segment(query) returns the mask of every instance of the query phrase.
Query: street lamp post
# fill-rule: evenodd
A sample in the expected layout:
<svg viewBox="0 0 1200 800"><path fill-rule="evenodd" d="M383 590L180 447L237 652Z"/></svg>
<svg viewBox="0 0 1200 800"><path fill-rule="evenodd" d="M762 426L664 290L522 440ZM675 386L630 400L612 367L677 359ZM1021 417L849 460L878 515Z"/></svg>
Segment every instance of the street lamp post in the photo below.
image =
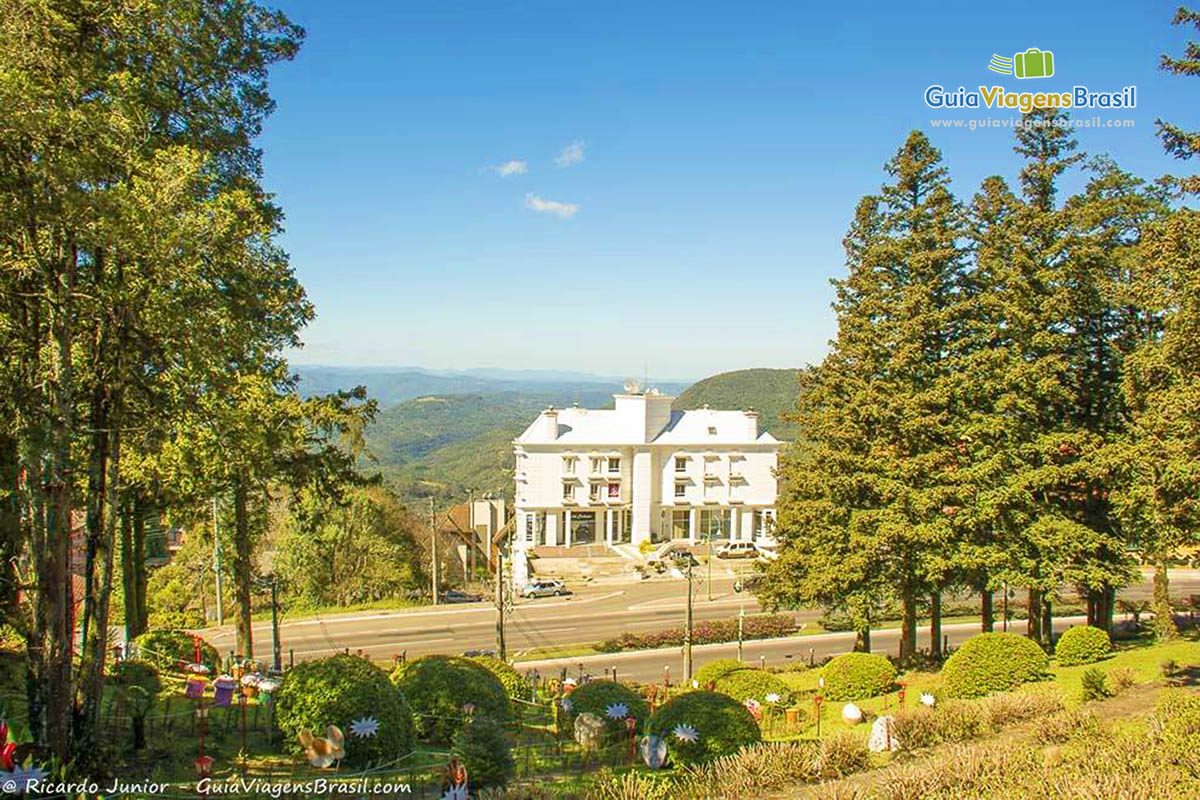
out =
<svg viewBox="0 0 1200 800"><path fill-rule="evenodd" d="M692 643L693 625L693 584L694 568L696 561L690 552L684 551L677 559L677 563L681 563L686 570L686 575L688 582L688 589L686 607L684 642L684 672L685 681L691 683L693 672Z"/></svg>
<svg viewBox="0 0 1200 800"><path fill-rule="evenodd" d="M273 573L260 578L256 583L260 589L270 588L271 597L273 662L273 671L277 673L282 671L280 631L278 613L278 601L277 597L278 579Z"/></svg>

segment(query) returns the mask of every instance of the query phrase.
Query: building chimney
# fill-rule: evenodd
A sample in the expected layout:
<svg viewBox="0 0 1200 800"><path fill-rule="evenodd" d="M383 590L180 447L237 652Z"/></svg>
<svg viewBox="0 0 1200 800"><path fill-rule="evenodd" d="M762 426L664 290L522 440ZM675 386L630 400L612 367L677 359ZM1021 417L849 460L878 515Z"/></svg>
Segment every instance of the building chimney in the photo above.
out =
<svg viewBox="0 0 1200 800"><path fill-rule="evenodd" d="M746 433L750 441L755 441L758 437L758 413L752 409L748 409L743 412L746 420Z"/></svg>
<svg viewBox="0 0 1200 800"><path fill-rule="evenodd" d="M556 441L558 433L558 412L553 406L549 406L539 417L539 422L538 439L544 441Z"/></svg>

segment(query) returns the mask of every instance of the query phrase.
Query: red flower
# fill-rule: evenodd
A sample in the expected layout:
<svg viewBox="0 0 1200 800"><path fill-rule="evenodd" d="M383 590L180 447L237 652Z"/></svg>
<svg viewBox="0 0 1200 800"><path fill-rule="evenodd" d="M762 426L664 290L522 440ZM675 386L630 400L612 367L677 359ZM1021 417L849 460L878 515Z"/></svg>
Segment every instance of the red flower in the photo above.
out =
<svg viewBox="0 0 1200 800"><path fill-rule="evenodd" d="M17 745L12 742L7 742L0 746L0 767L5 771L12 772L15 768L15 753Z"/></svg>

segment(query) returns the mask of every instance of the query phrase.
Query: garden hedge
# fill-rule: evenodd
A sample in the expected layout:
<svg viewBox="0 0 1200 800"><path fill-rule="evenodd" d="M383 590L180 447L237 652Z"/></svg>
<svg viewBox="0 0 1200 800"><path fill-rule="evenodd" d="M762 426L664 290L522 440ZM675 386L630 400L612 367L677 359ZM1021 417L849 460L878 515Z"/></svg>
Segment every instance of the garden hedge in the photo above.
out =
<svg viewBox="0 0 1200 800"><path fill-rule="evenodd" d="M496 677L503 686L509 698L526 700L530 699L530 685L522 674L507 662L492 656L479 656L468 659L484 668Z"/></svg>
<svg viewBox="0 0 1200 800"><path fill-rule="evenodd" d="M307 730L317 736L324 736L328 725L337 725L345 735L346 763L360 765L390 761L413 751L413 725L410 707L404 696L390 681L386 672L364 658L345 654L339 654L323 659L300 662L287 671L275 696L277 724L292 751L299 750L297 737L301 730ZM359 738L351 735L351 723L359 719L374 719L379 723L376 735Z"/></svg>
<svg viewBox="0 0 1200 800"><path fill-rule="evenodd" d="M1040 680L1045 677L1049 663L1048 657L1036 643L1022 636L1011 633L990 632L979 634L971 638L946 661L942 672L946 691L951 697L969 698L1010 690L1023 683Z"/></svg>
<svg viewBox="0 0 1200 800"><path fill-rule="evenodd" d="M718 659L704 665L695 673L694 677L699 687L705 688L710 683L714 683L730 673L751 668L746 662L733 659Z"/></svg>
<svg viewBox="0 0 1200 800"><path fill-rule="evenodd" d="M466 767L472 791L489 787L505 786L515 775L515 763L502 723L489 717L476 715L454 735L451 753L460 759Z"/></svg>
<svg viewBox="0 0 1200 800"><path fill-rule="evenodd" d="M894 687L897 674L895 666L883 655L860 652L853 652L837 656L830 660L823 669L821 675L824 679L824 695L831 701L843 701L865 699L888 693Z"/></svg>
<svg viewBox="0 0 1200 800"><path fill-rule="evenodd" d="M145 632L136 638L133 643L138 658L152 665L161 672L176 669L181 664L193 664L195 657L195 638L185 630L157 629ZM199 639L201 662L206 665L215 673L220 667L221 658L217 650L203 639Z"/></svg>
<svg viewBox="0 0 1200 800"><path fill-rule="evenodd" d="M627 632L601 642L596 648L602 652L615 652L625 650L682 646L685 636L684 627L678 627L645 633ZM795 615L783 613L773 614L758 614L745 617L743 621L743 639L748 640L788 636L796 631ZM694 625L691 640L693 645L736 641L738 624L736 619L701 620Z"/></svg>
<svg viewBox="0 0 1200 800"><path fill-rule="evenodd" d="M789 687L777 676L764 670L751 668L739 670L728 673L716 681L715 690L742 702L753 699L765 706L770 705L784 706L791 702L792 693Z"/></svg>
<svg viewBox="0 0 1200 800"><path fill-rule="evenodd" d="M1103 629L1085 625L1072 627L1063 633L1055 646L1055 659L1060 666L1071 666L1092 663L1108 657L1111 653L1112 647L1110 638Z"/></svg>
<svg viewBox="0 0 1200 800"><path fill-rule="evenodd" d="M586 712L594 714L605 722L606 733L611 737L626 737L627 733L625 719L629 717L636 719L638 731L643 728L649 716L649 709L644 700L631 689L619 683L607 680L590 680L577 688L565 697L570 701L570 717L572 724L576 716ZM615 705L625 705L626 713L615 716L609 715L609 708Z"/></svg>
<svg viewBox="0 0 1200 800"><path fill-rule="evenodd" d="M468 715L466 705L473 705L472 714L486 716L503 723L511 718L510 701L502 683L492 672L468 658L450 656L430 655L399 665L391 676L392 682L399 687L415 712L414 723L419 739L447 745L465 723Z"/></svg>
<svg viewBox="0 0 1200 800"><path fill-rule="evenodd" d="M666 743L670 759L678 765L705 763L719 757L734 753L744 747L761 741L761 732L752 715L741 703L726 695L715 692L695 691L674 698L665 704L652 715L648 724L648 730L662 737ZM690 742L675 735L680 725L696 732L696 742Z"/></svg>

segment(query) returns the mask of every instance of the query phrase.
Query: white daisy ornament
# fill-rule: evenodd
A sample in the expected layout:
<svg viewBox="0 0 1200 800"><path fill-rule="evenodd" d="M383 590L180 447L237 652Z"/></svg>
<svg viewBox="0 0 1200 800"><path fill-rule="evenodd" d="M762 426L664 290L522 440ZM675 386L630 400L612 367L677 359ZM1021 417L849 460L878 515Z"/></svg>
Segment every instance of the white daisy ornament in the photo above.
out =
<svg viewBox="0 0 1200 800"><path fill-rule="evenodd" d="M573 709L573 703L569 697L563 697L560 702L561 702L561 706L564 712L571 713Z"/></svg>
<svg viewBox="0 0 1200 800"><path fill-rule="evenodd" d="M352 721L350 727L350 731L353 736L357 738L366 738L376 736L379 726L379 722L376 718L370 717L364 717Z"/></svg>
<svg viewBox="0 0 1200 800"><path fill-rule="evenodd" d="M606 716L611 719L623 719L628 716L629 711L627 704L618 702L610 704L606 708Z"/></svg>
<svg viewBox="0 0 1200 800"><path fill-rule="evenodd" d="M919 700L922 705L929 707L933 707L936 703L935 697L929 693L922 693Z"/></svg>
<svg viewBox="0 0 1200 800"><path fill-rule="evenodd" d="M673 730L673 734L678 741L683 742L693 743L698 741L698 732L694 727L684 724L678 724Z"/></svg>
<svg viewBox="0 0 1200 800"><path fill-rule="evenodd" d="M771 693L765 694L765 699L767 703L772 704L778 704L781 700L781 696L777 693Z"/></svg>

